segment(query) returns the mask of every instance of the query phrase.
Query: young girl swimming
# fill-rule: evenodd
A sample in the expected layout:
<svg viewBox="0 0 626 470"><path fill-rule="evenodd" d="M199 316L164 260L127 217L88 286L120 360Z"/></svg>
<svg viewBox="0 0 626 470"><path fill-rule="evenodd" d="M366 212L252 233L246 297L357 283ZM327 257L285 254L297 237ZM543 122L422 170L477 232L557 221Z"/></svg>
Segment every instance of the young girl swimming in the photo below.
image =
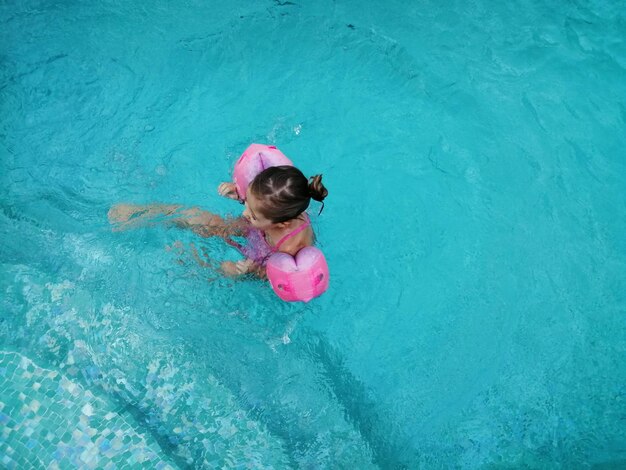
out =
<svg viewBox="0 0 626 470"><path fill-rule="evenodd" d="M142 206L123 204L112 207L108 214L110 222L118 225L121 230L158 217L168 217L168 221L180 227L187 228L204 237L217 236L222 238L230 245L238 249L246 258L237 262L226 261L221 264L222 271L229 276L252 274L265 278L265 265L269 257L275 252L284 252L293 256L304 247L313 245L314 237L309 218L306 211L312 199L322 202L329 193L322 183L322 175L316 175L307 180L300 170L292 166L274 166L266 169L257 175L250 184L247 190L244 210L242 218L224 219L216 215L196 208L186 209L176 205L152 205ZM219 185L218 194L239 201L239 197L234 183L225 182ZM240 236L246 239L246 244L241 244L231 238Z"/></svg>

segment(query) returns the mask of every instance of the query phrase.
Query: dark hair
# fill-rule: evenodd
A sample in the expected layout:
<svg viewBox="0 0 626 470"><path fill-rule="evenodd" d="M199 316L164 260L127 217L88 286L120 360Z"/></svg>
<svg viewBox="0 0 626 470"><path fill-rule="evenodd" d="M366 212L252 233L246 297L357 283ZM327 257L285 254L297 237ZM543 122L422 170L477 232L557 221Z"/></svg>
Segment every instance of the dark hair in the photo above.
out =
<svg viewBox="0 0 626 470"><path fill-rule="evenodd" d="M266 169L259 173L250 184L248 191L252 191L254 195L263 201L261 211L265 217L275 223L285 222L297 217L308 208L311 198L322 203L320 214L323 209L323 200L329 194L322 182L322 175L315 175L308 180L301 171L292 166L275 166Z"/></svg>

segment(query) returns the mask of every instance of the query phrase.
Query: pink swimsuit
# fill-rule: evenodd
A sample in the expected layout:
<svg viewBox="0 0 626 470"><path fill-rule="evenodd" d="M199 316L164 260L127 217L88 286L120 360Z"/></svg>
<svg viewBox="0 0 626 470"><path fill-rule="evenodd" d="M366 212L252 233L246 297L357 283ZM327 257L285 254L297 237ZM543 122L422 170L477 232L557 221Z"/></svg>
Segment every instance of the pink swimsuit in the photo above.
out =
<svg viewBox="0 0 626 470"><path fill-rule="evenodd" d="M226 239L227 243L235 248L248 258L261 265L265 265L269 257L278 251L280 247L285 241L301 232L311 225L308 215L305 212L306 222L284 236L272 247L267 241L264 232L259 229L250 227L245 234L247 242L244 246L231 239Z"/></svg>

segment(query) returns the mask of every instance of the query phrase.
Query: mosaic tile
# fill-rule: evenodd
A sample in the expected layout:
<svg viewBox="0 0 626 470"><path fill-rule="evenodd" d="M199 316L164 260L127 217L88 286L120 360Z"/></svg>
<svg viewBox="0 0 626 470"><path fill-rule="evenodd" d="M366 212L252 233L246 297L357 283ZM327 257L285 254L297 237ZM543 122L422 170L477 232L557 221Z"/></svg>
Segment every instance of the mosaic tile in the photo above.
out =
<svg viewBox="0 0 626 470"><path fill-rule="evenodd" d="M40 368L27 358L17 353L0 352L0 389L3 393L0 409L0 424L2 428L0 443L0 467L8 469L37 468L57 469L72 468L104 469L135 468L143 462L149 462L152 468L175 469L163 456L158 445L151 436L138 431L128 417L111 410L111 405L58 372Z"/></svg>

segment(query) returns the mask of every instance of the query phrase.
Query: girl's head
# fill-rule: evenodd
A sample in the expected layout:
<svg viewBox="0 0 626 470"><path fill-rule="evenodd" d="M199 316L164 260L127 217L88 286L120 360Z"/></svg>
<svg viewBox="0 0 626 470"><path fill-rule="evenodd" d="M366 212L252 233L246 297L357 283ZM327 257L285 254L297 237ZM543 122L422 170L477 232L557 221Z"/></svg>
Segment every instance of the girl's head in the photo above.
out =
<svg viewBox="0 0 626 470"><path fill-rule="evenodd" d="M322 202L328 193L322 182L322 175L316 175L307 180L300 170L292 166L274 166L266 169L256 176L247 189L247 198L244 216L248 218L255 227L265 228L273 224L283 223L296 218L309 207L311 198Z"/></svg>

